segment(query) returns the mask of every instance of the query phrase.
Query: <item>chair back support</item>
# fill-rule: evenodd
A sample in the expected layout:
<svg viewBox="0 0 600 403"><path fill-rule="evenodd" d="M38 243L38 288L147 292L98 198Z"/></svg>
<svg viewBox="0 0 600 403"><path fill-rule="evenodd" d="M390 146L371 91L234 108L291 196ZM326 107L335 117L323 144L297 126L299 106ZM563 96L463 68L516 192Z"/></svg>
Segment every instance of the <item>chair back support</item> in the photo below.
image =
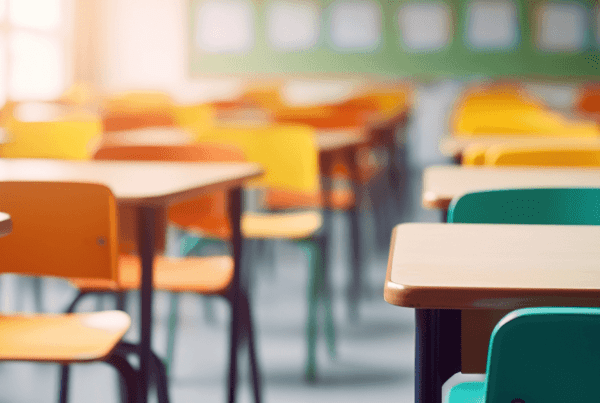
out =
<svg viewBox="0 0 600 403"><path fill-rule="evenodd" d="M490 85L475 87L467 91L457 101L451 118L451 130L456 136L499 135L542 135L550 137L597 137L600 133L596 124L591 120L577 120L569 119L562 114L549 109L539 100L528 94L517 84L511 84L498 83Z"/></svg>
<svg viewBox="0 0 600 403"><path fill-rule="evenodd" d="M448 213L448 223L455 223L520 224L583 225L600 225L600 189L592 188L568 188L564 189L519 189L487 191L470 193L454 199L450 205Z"/></svg>
<svg viewBox="0 0 600 403"><path fill-rule="evenodd" d="M102 113L103 127L105 132L128 130L158 126L172 127L177 125L177 118L174 104L169 95L160 92L144 91L137 91L135 92L127 92L115 95L107 99L103 102Z"/></svg>
<svg viewBox="0 0 600 403"><path fill-rule="evenodd" d="M167 216L170 221L182 227L195 229L219 238L228 238L231 233L227 210L227 192L220 191L198 197L198 198L180 203L171 207L166 215L164 211L158 219L156 238L157 249L164 250L166 221ZM243 153L235 147L217 144L200 144L196 145L160 146L119 146L100 148L93 158L100 160L159 161L184 162L243 162L245 158ZM137 252L137 222L135 218L135 212L128 206L119 207L120 237L120 246L121 252L130 254Z"/></svg>
<svg viewBox="0 0 600 403"><path fill-rule="evenodd" d="M94 147L101 137L102 127L100 118L92 114L84 113L76 113L59 116L56 120L40 121L22 121L12 117L7 120L6 127L9 139L7 143L0 146L0 157L9 158L46 158L76 160L85 160L90 158Z"/></svg>
<svg viewBox="0 0 600 403"><path fill-rule="evenodd" d="M289 191L301 194L314 194L320 192L320 179L315 130L309 126L293 125L266 125L264 126L216 126L206 131L196 139L201 143L213 143L236 147L242 151L247 161L261 164L265 173L262 177L252 182L252 183L266 188Z"/></svg>
<svg viewBox="0 0 600 403"><path fill-rule="evenodd" d="M498 190L470 193L454 199L450 205L448 213L448 223L510 224L559 225L600 225L600 189L586 188L574 188L572 189L528 189ZM479 373L484 371L486 354L493 328L508 311L479 309L462 311L461 327L463 347L461 352L463 372ZM510 253L510 251L502 251L501 253Z"/></svg>
<svg viewBox="0 0 600 403"><path fill-rule="evenodd" d="M488 357L486 383L486 403L509 403L519 399L527 403L538 402L600 402L600 389L596 383L600 377L600 346L597 341L600 330L600 309L590 308L531 308L514 311L501 320L492 333Z"/></svg>
<svg viewBox="0 0 600 403"><path fill-rule="evenodd" d="M78 183L30 182L0 182L0 210L8 213L13 221L13 230L10 236L0 239L0 271L5 272L41 276L54 276L72 278L96 278L117 280L117 221L115 200L110 190L103 185Z"/></svg>
<svg viewBox="0 0 600 403"><path fill-rule="evenodd" d="M485 165L492 166L526 166L549 167L600 167L600 147L596 147L574 148L570 147L552 148L522 148L506 146L493 146L485 153Z"/></svg>

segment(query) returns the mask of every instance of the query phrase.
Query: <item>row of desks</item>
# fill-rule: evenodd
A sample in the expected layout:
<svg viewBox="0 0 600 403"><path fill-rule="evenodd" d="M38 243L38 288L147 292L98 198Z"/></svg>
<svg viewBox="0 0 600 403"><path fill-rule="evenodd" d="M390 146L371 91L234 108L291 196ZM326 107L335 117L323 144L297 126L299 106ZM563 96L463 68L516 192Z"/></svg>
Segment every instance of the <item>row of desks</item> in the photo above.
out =
<svg viewBox="0 0 600 403"><path fill-rule="evenodd" d="M461 311L488 309L509 310L526 307L559 306L600 307L600 228L593 226L570 226L455 224L400 224L393 232L384 291L385 300L394 305L416 308L416 373L415 384L416 402L441 402L441 385L455 373L461 371ZM600 169L466 168L455 166L438 166L425 169L423 186L423 206L442 210L444 216L452 198L469 192L528 187L600 187Z"/></svg>
<svg viewBox="0 0 600 403"><path fill-rule="evenodd" d="M227 164L205 163L152 163L132 162L122 163L98 161L80 162L52 160L16 160L0 160L0 181L35 181L100 183L110 188L119 203L135 207L140 221L143 225L138 235L142 265L141 278L141 326L140 357L141 391L147 391L149 383L150 351L152 336L152 279L155 248L153 235L156 231L156 218L159 211L175 203L193 198L205 193L220 190L240 189L246 181L260 175L263 169L256 164L245 163ZM230 218L239 225L232 225L234 232L232 239L242 239L239 231L241 214ZM238 197L234 202L239 206L236 210L241 213L242 207L241 192L233 192ZM143 403L147 398L147 393L141 392ZM6 230L8 225L5 221L0 227Z"/></svg>
<svg viewBox="0 0 600 403"><path fill-rule="evenodd" d="M200 164L148 163L134 162L120 163L97 161L81 162L15 159L11 160L0 160L0 181L66 181L96 183L103 184L110 188L119 203L135 207L139 219L143 226L138 235L138 242L142 262L141 281L141 322L140 365L142 401L146 402L149 382L152 306L152 278L155 247L153 237L158 211L176 203L193 198L205 193L220 190L240 189L245 181L260 175L262 171L258 164ZM388 116L372 116L367 127L361 128L359 134L354 131L334 130L320 131L316 138L317 146L321 154L347 150L351 152L370 140L369 131L390 131L394 133L395 126L407 112L403 110ZM104 145L161 145L188 144L192 142L191 136L182 131L161 128L108 134L102 141ZM10 231L10 221L0 214L0 232ZM241 192L232 192L239 196L233 201L239 204L238 212L242 211ZM353 273L358 274L360 257L355 256ZM252 116L249 123L247 119L242 124L266 122ZM10 141L10 136L0 136L0 142ZM241 239L241 234L234 233L232 239ZM352 228L357 242L358 228ZM232 225L232 229L239 231L239 225ZM230 218L239 223L240 216ZM358 178L356 171L352 177ZM351 168L356 169L356 164Z"/></svg>

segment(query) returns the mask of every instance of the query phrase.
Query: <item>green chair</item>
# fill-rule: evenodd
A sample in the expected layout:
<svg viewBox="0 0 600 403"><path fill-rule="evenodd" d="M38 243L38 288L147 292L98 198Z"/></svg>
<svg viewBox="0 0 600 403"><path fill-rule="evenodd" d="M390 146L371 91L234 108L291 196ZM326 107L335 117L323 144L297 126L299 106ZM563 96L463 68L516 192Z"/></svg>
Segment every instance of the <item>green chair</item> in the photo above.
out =
<svg viewBox="0 0 600 403"><path fill-rule="evenodd" d="M600 189L590 188L562 188L560 189L520 189L485 191L466 194L453 200L448 210L448 223L522 224L581 225L600 225Z"/></svg>
<svg viewBox="0 0 600 403"><path fill-rule="evenodd" d="M452 387L443 399L444 403L499 403L574 402L583 403L600 401L600 390L596 383L600 377L600 345L597 338L600 333L600 308L569 308L546 307L521 309L512 312L503 318L492 333L488 356L485 382L465 382Z"/></svg>
<svg viewBox="0 0 600 403"><path fill-rule="evenodd" d="M448 223L524 224L585 225L600 225L600 189L586 188L569 188L567 189L522 189L500 190L470 193L454 199L449 208ZM487 353L491 333L500 319L510 311L507 310L467 310L461 312L461 338L463 346L461 353L462 373L481 373L485 371Z"/></svg>

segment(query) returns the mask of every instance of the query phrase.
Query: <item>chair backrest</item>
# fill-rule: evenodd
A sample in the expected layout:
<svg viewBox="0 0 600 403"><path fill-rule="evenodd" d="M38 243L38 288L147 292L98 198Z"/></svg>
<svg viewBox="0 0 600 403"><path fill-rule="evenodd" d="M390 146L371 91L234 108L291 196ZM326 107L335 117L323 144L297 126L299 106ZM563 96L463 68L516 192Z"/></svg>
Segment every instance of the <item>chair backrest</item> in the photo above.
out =
<svg viewBox="0 0 600 403"><path fill-rule="evenodd" d="M245 160L244 154L238 149L230 145L212 144L166 146L117 146L105 147L98 150L94 157L100 160L194 162L241 162ZM192 228L220 238L228 238L231 232L227 211L227 193L222 191L201 196L193 200L180 203L171 207L168 212L168 220L184 228ZM119 222L120 248L122 253L134 253L138 250L137 245L137 223L134 210L126 206L119 206ZM163 211L158 220L156 239L157 249L164 250L165 232L167 215Z"/></svg>
<svg viewBox="0 0 600 403"><path fill-rule="evenodd" d="M457 102L452 115L451 124L451 131L457 136L468 135L525 135L532 134L558 138L567 137L597 137L600 133L596 124L590 120L572 120L560 113L550 110L540 101L521 90L519 86L512 84L499 84L491 86L479 87L468 90Z"/></svg>
<svg viewBox="0 0 600 403"><path fill-rule="evenodd" d="M517 189L488 191L469 193L454 199L450 205L448 212L448 223L522 224L534 224L541 225L545 224L560 225L600 225L600 189L590 188L568 188L566 189Z"/></svg>
<svg viewBox="0 0 600 403"><path fill-rule="evenodd" d="M597 119L600 118L600 86L597 84L591 84L584 87L579 95L579 98L576 102L576 107L579 111L589 115Z"/></svg>
<svg viewBox="0 0 600 403"><path fill-rule="evenodd" d="M100 117L91 113L71 111L67 108L49 104L18 105L14 110L16 116L9 116L5 123L8 136L8 143L0 145L0 157L9 158L45 158L79 160L89 159L95 146L101 140L102 127ZM33 109L32 113L26 113L21 117L19 113L20 108Z"/></svg>
<svg viewBox="0 0 600 403"><path fill-rule="evenodd" d="M309 126L295 125L229 126L214 126L197 137L197 141L202 144L210 143L236 147L242 151L247 161L262 164L265 174L251 183L267 188L313 194L320 191L320 179L317 147L316 142L316 131Z"/></svg>
<svg viewBox="0 0 600 403"><path fill-rule="evenodd" d="M489 349L486 376L486 403L508 403L520 400L527 403L538 402L600 402L600 389L597 384L600 374L600 346L597 341L600 330L600 309L588 308L529 308L512 312L502 319L493 331Z"/></svg>
<svg viewBox="0 0 600 403"><path fill-rule="evenodd" d="M133 91L114 95L104 100L102 108L103 129L107 132L136 129L148 127L161 126L172 127L177 125L177 118L174 104L169 95L160 92L144 91Z"/></svg>
<svg viewBox="0 0 600 403"><path fill-rule="evenodd" d="M11 235L0 239L0 272L73 278L100 278L117 280L117 219L115 198L107 187L97 184L41 182L0 182L0 210L9 214L13 222L13 229Z"/></svg>
<svg viewBox="0 0 600 403"><path fill-rule="evenodd" d="M577 147L549 147L543 148L517 147L506 145L498 145L489 148L486 152L485 157L485 165L492 166L526 166L549 167L600 167L600 147L595 146Z"/></svg>

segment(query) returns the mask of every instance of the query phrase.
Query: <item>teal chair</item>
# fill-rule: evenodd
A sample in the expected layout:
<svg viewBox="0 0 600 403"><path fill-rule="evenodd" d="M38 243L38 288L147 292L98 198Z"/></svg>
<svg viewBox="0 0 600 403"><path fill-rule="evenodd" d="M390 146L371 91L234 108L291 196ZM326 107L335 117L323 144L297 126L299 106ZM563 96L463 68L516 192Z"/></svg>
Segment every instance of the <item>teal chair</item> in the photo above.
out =
<svg viewBox="0 0 600 403"><path fill-rule="evenodd" d="M600 389L597 384L600 377L600 345L597 340L600 333L600 308L566 308L546 307L521 309L511 312L500 321L492 333L488 355L486 375L485 381L461 383L451 388L443 398L443 403L508 403L569 402L588 403L600 401Z"/></svg>
<svg viewBox="0 0 600 403"><path fill-rule="evenodd" d="M600 189L590 188L563 188L561 189L520 189L485 191L466 194L453 200L448 210L448 223L522 224L582 225L600 225Z"/></svg>
<svg viewBox="0 0 600 403"><path fill-rule="evenodd" d="M470 193L454 199L449 208L447 222L452 223L522 224L587 225L600 225L600 189L588 188L563 188L561 189L516 189L487 191ZM469 310L461 312L462 329L477 327L475 331L460 335L464 345L462 353L462 371L468 373L480 373L486 370L486 354L489 348L488 342L495 326L502 317L510 312L502 310Z"/></svg>

